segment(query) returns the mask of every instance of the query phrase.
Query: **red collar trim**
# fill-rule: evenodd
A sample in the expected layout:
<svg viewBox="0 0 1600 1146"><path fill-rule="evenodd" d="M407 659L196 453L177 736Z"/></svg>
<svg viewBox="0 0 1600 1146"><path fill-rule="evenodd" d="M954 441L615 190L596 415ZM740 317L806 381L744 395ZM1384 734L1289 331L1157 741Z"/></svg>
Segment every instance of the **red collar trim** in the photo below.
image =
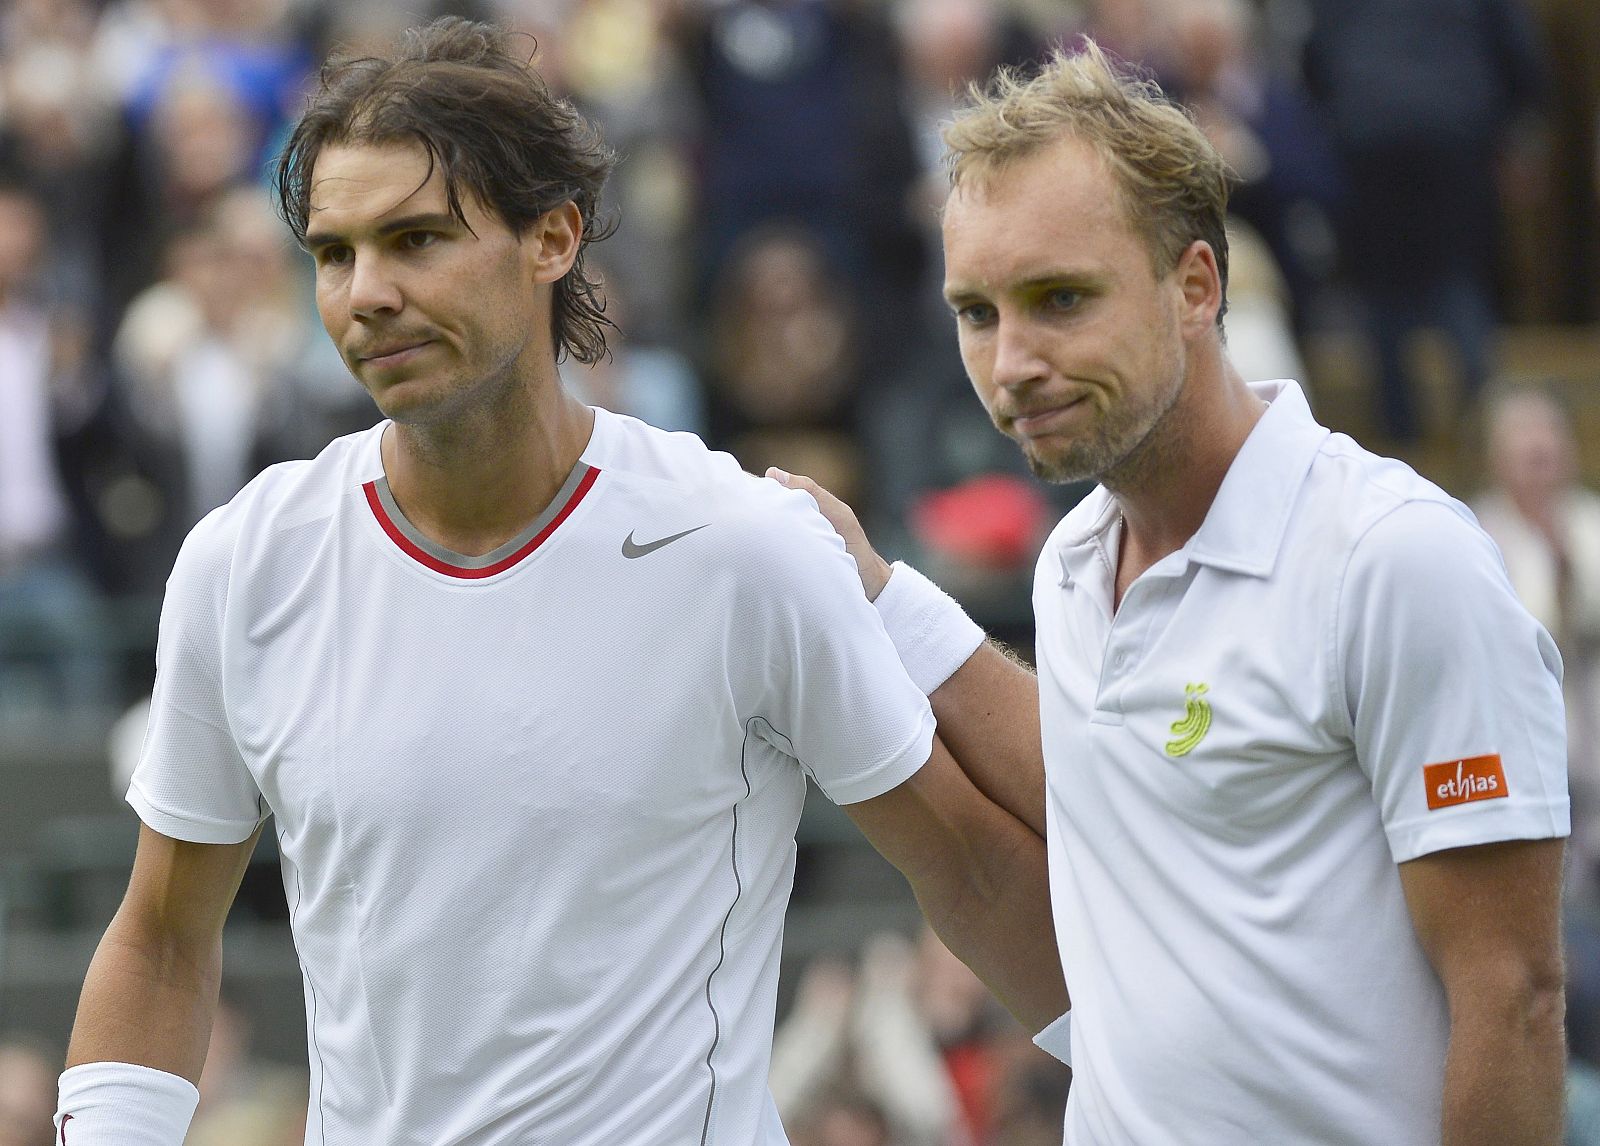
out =
<svg viewBox="0 0 1600 1146"><path fill-rule="evenodd" d="M420 564L436 572L456 578L473 580L491 577L513 567L539 548L572 513L593 486L600 473L598 468L589 466L574 490L558 511L528 540L511 553L489 565L478 567L468 567L449 562L420 547L387 512L378 493L376 481L369 481L362 486L366 501L382 529L398 548Z"/></svg>

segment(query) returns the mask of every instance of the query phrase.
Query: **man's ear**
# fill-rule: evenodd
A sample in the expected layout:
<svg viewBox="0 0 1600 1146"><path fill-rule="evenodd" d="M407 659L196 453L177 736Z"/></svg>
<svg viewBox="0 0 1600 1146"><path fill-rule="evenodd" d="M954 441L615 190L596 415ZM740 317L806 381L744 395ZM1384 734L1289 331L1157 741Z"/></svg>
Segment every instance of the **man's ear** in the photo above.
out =
<svg viewBox="0 0 1600 1146"><path fill-rule="evenodd" d="M536 220L523 236L523 242L532 257L534 282L539 283L552 283L562 278L571 269L581 246L583 222L579 208L569 200L546 212Z"/></svg>
<svg viewBox="0 0 1600 1146"><path fill-rule="evenodd" d="M1195 240L1180 254L1174 274L1182 294L1181 323L1185 334L1189 336L1199 335L1214 327L1223 299L1222 280L1215 253L1209 243L1203 240Z"/></svg>

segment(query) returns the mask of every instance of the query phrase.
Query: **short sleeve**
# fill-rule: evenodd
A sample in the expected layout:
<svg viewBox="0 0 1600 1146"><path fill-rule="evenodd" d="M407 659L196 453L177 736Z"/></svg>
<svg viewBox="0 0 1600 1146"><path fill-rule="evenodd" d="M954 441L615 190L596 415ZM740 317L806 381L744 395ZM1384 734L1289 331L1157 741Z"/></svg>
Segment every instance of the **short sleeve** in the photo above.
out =
<svg viewBox="0 0 1600 1146"><path fill-rule="evenodd" d="M1439 850L1488 842L1566 836L1570 829L1560 657L1550 636L1518 602L1493 543L1466 514L1445 503L1419 500L1402 503L1371 526L1353 548L1339 592L1335 630L1344 701L1350 715L1358 762L1370 778L1393 858L1400 862Z"/></svg>
<svg viewBox="0 0 1600 1146"><path fill-rule="evenodd" d="M735 655L750 716L760 716L778 747L794 757L831 800L845 805L873 798L903 783L927 761L932 751L934 720L926 698L908 677L877 614L862 591L854 561L808 494L767 483L742 533L736 561L742 564L737 625L742 632Z"/></svg>
<svg viewBox="0 0 1600 1146"><path fill-rule="evenodd" d="M265 804L231 734L224 704L221 647L231 545L224 509L204 519L187 538L168 582L161 615L157 652L157 668L148 728L126 798L147 826L169 837L192 842L224 844L245 841L265 816Z"/></svg>

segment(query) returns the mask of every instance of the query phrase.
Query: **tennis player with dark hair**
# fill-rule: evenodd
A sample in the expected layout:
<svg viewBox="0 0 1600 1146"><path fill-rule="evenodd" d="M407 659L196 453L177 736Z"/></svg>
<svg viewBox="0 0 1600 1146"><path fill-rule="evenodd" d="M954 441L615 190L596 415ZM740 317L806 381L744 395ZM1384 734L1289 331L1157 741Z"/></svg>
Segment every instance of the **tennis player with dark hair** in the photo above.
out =
<svg viewBox="0 0 1600 1146"><path fill-rule="evenodd" d="M410 34L393 57L333 62L281 160L281 207L315 262L318 307L328 332L385 419L308 460L272 467L192 531L167 585L150 730L128 797L144 823L129 891L89 969L62 1083L57 1127L68 1146L179 1146L191 1117L221 970L222 924L265 818L273 816L305 988L311 1076L307 1142L337 1146L683 1146L778 1146L786 1140L766 1088L782 927L808 775L906 875L935 928L1035 1031L1067 1007L1053 946L1041 836L977 792L939 741L925 696L939 670L913 681L856 584L852 560L809 496L751 477L695 439L581 405L562 390L555 365L563 352L588 361L605 352L603 305L582 264L610 154L495 29L450 19Z"/></svg>

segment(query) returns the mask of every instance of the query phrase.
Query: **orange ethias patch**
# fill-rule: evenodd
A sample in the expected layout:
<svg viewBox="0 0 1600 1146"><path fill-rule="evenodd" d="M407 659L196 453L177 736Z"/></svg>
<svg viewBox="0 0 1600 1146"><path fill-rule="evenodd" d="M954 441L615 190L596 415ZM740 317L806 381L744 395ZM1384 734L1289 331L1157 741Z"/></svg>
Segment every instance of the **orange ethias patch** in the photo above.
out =
<svg viewBox="0 0 1600 1146"><path fill-rule="evenodd" d="M1436 809L1479 800L1507 797L1509 793L1500 755L1494 754L1424 765L1423 771L1429 809Z"/></svg>

